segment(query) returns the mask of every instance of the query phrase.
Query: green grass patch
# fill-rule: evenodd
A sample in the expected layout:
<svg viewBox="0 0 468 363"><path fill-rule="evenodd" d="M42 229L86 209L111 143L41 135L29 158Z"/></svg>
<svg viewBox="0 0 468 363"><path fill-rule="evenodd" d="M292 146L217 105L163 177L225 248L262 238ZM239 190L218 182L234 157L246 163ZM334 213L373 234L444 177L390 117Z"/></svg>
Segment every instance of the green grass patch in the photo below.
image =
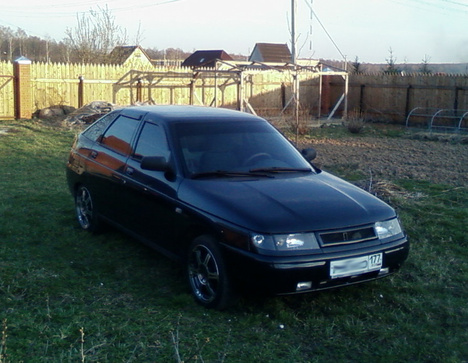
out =
<svg viewBox="0 0 468 363"><path fill-rule="evenodd" d="M325 138L338 139L346 137L364 138L369 136L378 137L389 137L391 138L407 136L411 133L404 127L397 125L391 125L367 122L363 122L362 130L357 133L352 133L347 126L347 124L344 120L342 124L325 124L321 127L314 127L305 135L301 135L301 138L308 140L320 139ZM286 132L287 136L292 140L294 140L295 136L294 132L288 131L290 132Z"/></svg>
<svg viewBox="0 0 468 363"><path fill-rule="evenodd" d="M117 231L111 230L98 236L80 230L74 216L73 202L65 183L65 165L74 133L31 122L3 122L0 126L11 131L0 135L0 325L0 362L60 362L64 361L135 362L321 362L325 361L368 362L462 362L468 359L468 243L466 235L468 222L468 191L466 187L452 187L420 181L394 181L412 196L389 201L396 206L412 242L410 257L400 273L386 279L343 289L291 297L244 297L236 307L224 312L210 311L196 305L190 297L182 268Z"/></svg>

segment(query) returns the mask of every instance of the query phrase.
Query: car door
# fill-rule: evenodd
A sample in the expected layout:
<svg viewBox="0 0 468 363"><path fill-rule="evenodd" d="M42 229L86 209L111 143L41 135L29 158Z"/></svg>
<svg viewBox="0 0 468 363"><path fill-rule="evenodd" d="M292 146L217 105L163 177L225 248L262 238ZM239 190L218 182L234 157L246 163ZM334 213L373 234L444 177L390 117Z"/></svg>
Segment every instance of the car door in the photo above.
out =
<svg viewBox="0 0 468 363"><path fill-rule="evenodd" d="M125 192L126 182L124 172L127 159L133 153L132 146L140 121L138 116L131 117L127 115L120 114L97 141L94 145L89 157L93 161L88 164L87 170L90 180L88 184L91 186L100 213L107 218L116 223L121 224L125 221L125 208L122 203L123 196Z"/></svg>
<svg viewBox="0 0 468 363"><path fill-rule="evenodd" d="M163 156L167 161L172 162L172 155L163 126L155 122L147 120L143 125L137 141L133 155L128 159L125 172L127 179L128 192L126 201L128 210L129 222L134 230L149 243L156 247L162 248L166 252L177 254L177 247L175 243L177 232L184 223L184 217L180 212L177 201L177 189L180 179L175 172L153 171L141 169L141 160L146 156Z"/></svg>

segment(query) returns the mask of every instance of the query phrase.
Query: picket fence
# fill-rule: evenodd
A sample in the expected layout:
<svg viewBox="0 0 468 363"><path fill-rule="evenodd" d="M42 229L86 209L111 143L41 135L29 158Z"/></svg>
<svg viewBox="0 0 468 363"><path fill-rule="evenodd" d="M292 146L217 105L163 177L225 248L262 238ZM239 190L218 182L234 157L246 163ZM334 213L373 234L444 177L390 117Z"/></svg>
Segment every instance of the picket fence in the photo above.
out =
<svg viewBox="0 0 468 363"><path fill-rule="evenodd" d="M55 105L65 105L78 107L93 101L105 101L120 105L130 105L137 102L157 104L195 104L238 108L240 79L238 74L224 71L214 74L212 69L198 70L196 75L190 68L163 66L136 70L120 65L73 64L51 63L32 63L30 67L31 94L32 104L31 114L38 110ZM242 97L248 101L252 108L265 112L281 110L292 96L293 78L291 72L284 70L250 70L243 77ZM14 89L13 64L9 62L0 62L0 82L4 83L0 90L0 118L14 118ZM299 76L302 84L302 92L306 98L317 97L318 74L311 72L301 72Z"/></svg>

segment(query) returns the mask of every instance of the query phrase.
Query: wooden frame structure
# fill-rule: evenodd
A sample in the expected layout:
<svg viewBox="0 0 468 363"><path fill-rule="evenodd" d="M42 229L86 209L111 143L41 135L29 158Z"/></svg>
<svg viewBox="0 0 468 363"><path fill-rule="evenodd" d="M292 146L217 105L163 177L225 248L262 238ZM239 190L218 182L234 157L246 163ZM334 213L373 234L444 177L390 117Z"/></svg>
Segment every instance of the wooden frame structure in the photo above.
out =
<svg viewBox="0 0 468 363"><path fill-rule="evenodd" d="M146 87L147 100L156 103L151 94L151 88L166 88L170 90L169 103L173 104L177 102L174 95L176 90L189 88L191 106L196 104L217 107L221 104L220 99L223 95L226 88L232 86L237 86L237 109L256 114L254 107L250 104L249 97L246 87L253 84L253 73L263 70L271 70L290 73L292 80L292 97L283 108L282 113L292 104L296 106L294 114L298 114L298 108L300 97L300 73L305 72L311 72L319 75L319 105L322 101L322 77L326 75L341 76L345 81L345 88L342 96L329 117L330 119L344 100L344 117L347 117L348 73L344 71L332 71L324 72L319 62L315 65L305 65L286 63L267 63L244 61L233 61L217 60L215 68L201 68L193 67L191 72L160 72L131 70L114 84L114 97L120 89L129 89L132 95L131 99L135 102L143 102L143 91ZM205 91L200 95L197 91L200 87L204 89L208 88L212 89L211 95ZM321 117L320 106L317 117Z"/></svg>

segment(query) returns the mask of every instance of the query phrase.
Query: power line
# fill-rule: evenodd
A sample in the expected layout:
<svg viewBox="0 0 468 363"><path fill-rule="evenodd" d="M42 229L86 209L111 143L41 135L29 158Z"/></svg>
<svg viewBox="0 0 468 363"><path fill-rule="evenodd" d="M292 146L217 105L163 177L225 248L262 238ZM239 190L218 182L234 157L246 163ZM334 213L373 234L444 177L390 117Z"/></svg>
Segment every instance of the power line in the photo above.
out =
<svg viewBox="0 0 468 363"><path fill-rule="evenodd" d="M63 17L74 17L78 14L88 13L91 9L91 8L84 10L67 10L71 8L80 9L87 5L91 6L100 5L95 1L86 1L82 2L51 4L47 6L42 5L40 6L34 6L26 8L23 7L13 6L2 8L2 14L22 18L33 18L44 17L51 18L56 16ZM131 10L145 9L182 1L185 0L162 0L156 3L152 1L141 3L137 6L128 4L127 1L125 6L121 0L117 0L111 4L102 4L108 6L109 10L115 13Z"/></svg>
<svg viewBox="0 0 468 363"><path fill-rule="evenodd" d="M43 35L45 34L40 34L34 31L32 31L23 27L21 27L6 21L2 19L0 19L0 23L5 24L9 27L12 27L17 29L21 29L25 31L29 35L45 38L43 37L47 37Z"/></svg>
<svg viewBox="0 0 468 363"><path fill-rule="evenodd" d="M304 0L306 4L309 8L312 13L315 17L315 18L324 31L327 36L335 47L344 60L346 60L346 58L332 37L318 17L316 12L313 9L311 5L307 0Z"/></svg>
<svg viewBox="0 0 468 363"><path fill-rule="evenodd" d="M80 7L88 5L100 5L96 0L88 0L86 1L74 1L70 3L46 4L43 3L39 6L28 6L26 9L23 5L21 9L17 6L5 6L2 10L1 14L10 18L32 18L36 19L41 18L45 18L52 19L56 17L62 18L73 17L88 13L91 9L91 8L85 11L63 11L62 8ZM159 6L171 3L179 2L185 0L160 0L157 2L149 1L139 5L137 8L133 5L127 5L117 8L107 8L113 13L118 13L132 9L139 9ZM29 35L45 38L49 36L46 32L40 34L36 31L31 30L26 27L14 23L0 18L0 25L23 30ZM107 2L111 2L113 6L123 5L123 0L107 0Z"/></svg>
<svg viewBox="0 0 468 363"><path fill-rule="evenodd" d="M464 3L461 3L457 1L449 0L442 0L442 1L453 4L468 8L468 4Z"/></svg>
<svg viewBox="0 0 468 363"><path fill-rule="evenodd" d="M457 15L462 13L463 14L468 13L468 4L457 1L449 0L436 0L432 1L428 0L386 0L400 5L404 7L414 8L420 10L433 12L435 10Z"/></svg>

